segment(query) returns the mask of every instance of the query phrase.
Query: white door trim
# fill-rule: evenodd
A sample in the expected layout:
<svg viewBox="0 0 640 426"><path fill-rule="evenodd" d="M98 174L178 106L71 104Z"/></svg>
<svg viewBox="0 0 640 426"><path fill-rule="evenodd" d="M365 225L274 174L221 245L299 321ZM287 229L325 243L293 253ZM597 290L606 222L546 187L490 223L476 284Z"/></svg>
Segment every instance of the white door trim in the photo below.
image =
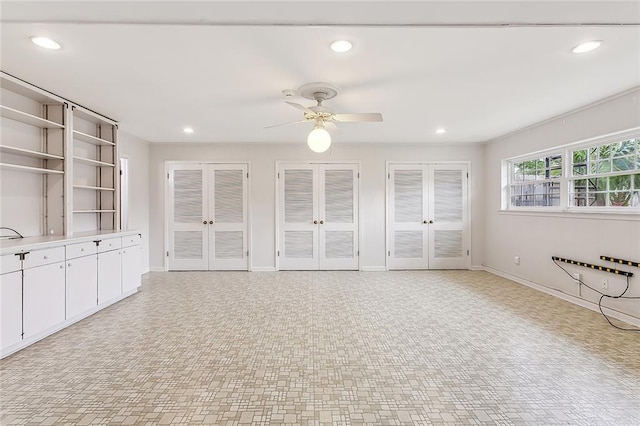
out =
<svg viewBox="0 0 640 426"><path fill-rule="evenodd" d="M362 208L361 181L360 177L361 169L361 161L357 161L347 160L343 161L337 160L313 161L305 160L300 161L288 160L276 160L275 164L274 183L275 202L274 205L275 228L274 249L274 257L275 271L280 271L280 265L278 253L280 245L280 229L279 224L280 218L279 207L280 203L279 184L279 175L281 166L289 164L342 164L357 165L357 169L358 177L357 181L358 201L358 248L359 252L358 259L358 270L362 271Z"/></svg>
<svg viewBox="0 0 640 426"><path fill-rule="evenodd" d="M238 164L246 164L249 177L247 180L247 250L249 251L248 262L248 271L252 271L253 267L252 260L253 256L252 243L251 196L251 182L252 174L250 161L203 161L189 160L185 161L173 160L168 160L164 162L165 164L163 178L165 182L164 189L164 242L163 246L164 272L169 271L168 264L167 253L169 249L169 222L170 218L169 214L170 202L170 190L168 177L172 166L182 164L187 165L192 164L204 164L202 165L219 164L229 165Z"/></svg>
<svg viewBox="0 0 640 426"><path fill-rule="evenodd" d="M444 161L424 162L402 161L385 161L385 173L387 177L385 180L385 235L385 270L389 272L389 258L388 254L390 250L390 227L389 223L390 215L390 165L425 165L429 166L434 165L466 165L469 176L467 180L467 211L466 217L467 225L466 235L468 243L469 257L468 262L469 268L471 264L472 230L473 225L471 220L472 216L472 205L471 201L472 187L472 161Z"/></svg>

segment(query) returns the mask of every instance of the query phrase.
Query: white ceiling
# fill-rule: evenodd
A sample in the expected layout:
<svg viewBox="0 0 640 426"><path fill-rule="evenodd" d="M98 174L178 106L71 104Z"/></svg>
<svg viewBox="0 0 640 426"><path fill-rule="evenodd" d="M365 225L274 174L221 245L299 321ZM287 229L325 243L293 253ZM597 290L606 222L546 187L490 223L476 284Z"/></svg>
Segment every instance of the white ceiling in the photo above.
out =
<svg viewBox="0 0 640 426"><path fill-rule="evenodd" d="M158 2L2 2L1 52L2 70L44 88L119 121L122 130L152 142L303 142L312 124L300 124L272 129L265 126L302 119L302 113L285 104L281 91L315 81L325 81L340 87L339 96L325 103L337 112L382 112L384 123L344 123L334 134L335 142L482 142L640 85L640 2L519 2L515 1L429 2ZM31 35L48 35L64 45L59 51L44 51L29 42ZM593 39L604 40L603 47L589 54L575 55L569 50L579 42ZM335 54L328 48L331 40L349 38L355 47L347 54ZM449 130L444 136L433 133L441 125ZM193 126L195 134L184 135L183 126ZM291 99L309 106L314 103L304 99Z"/></svg>

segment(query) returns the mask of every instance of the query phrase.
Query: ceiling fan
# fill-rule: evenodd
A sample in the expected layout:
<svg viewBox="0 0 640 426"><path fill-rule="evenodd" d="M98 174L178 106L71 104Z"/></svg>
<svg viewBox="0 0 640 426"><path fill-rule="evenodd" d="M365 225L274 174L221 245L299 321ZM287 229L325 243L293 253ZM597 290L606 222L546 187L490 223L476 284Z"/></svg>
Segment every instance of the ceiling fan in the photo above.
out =
<svg viewBox="0 0 640 426"><path fill-rule="evenodd" d="M271 128L293 124L314 121L314 126L307 139L308 146L315 152L323 152L327 150L331 143L331 136L326 128L335 128L335 122L383 122L382 113L334 113L332 109L323 105L324 101L335 97L338 93L338 89L327 83L318 83L316 82L303 85L295 91L291 90L283 90L285 96L290 97L297 93L304 98L317 101L317 105L306 107L298 103L286 101L286 103L299 110L304 113L304 119L300 120L266 127Z"/></svg>

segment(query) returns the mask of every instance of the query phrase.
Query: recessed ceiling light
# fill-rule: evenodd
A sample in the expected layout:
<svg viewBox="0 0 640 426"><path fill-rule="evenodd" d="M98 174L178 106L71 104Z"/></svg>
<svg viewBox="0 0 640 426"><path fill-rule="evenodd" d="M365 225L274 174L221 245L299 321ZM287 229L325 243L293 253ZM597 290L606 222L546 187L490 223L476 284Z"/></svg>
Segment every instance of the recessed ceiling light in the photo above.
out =
<svg viewBox="0 0 640 426"><path fill-rule="evenodd" d="M190 134L194 133L194 129L190 127L186 127L183 129L184 133Z"/></svg>
<svg viewBox="0 0 640 426"><path fill-rule="evenodd" d="M446 129L442 128L439 128L435 130L435 133L438 134L442 134L446 133Z"/></svg>
<svg viewBox="0 0 640 426"><path fill-rule="evenodd" d="M60 44L53 40L46 37L36 36L34 36L30 38L33 43L41 47L54 50L60 49Z"/></svg>
<svg viewBox="0 0 640 426"><path fill-rule="evenodd" d="M352 43L346 40L336 40L338 41L334 41L331 45L331 49L335 52L340 53L348 52L352 47Z"/></svg>
<svg viewBox="0 0 640 426"><path fill-rule="evenodd" d="M596 49L602 45L602 41L596 40L592 40L594 41L590 41L579 44L574 47L573 46L572 52L577 54L581 53L585 53Z"/></svg>

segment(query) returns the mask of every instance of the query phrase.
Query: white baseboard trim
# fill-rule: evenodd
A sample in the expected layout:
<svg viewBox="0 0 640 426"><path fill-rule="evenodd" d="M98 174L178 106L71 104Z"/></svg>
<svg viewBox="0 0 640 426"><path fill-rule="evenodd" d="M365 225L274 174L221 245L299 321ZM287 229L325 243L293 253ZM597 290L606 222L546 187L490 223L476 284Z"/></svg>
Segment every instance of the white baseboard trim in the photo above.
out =
<svg viewBox="0 0 640 426"><path fill-rule="evenodd" d="M274 267L252 267L251 270L251 272L276 272L276 268Z"/></svg>
<svg viewBox="0 0 640 426"><path fill-rule="evenodd" d="M386 272L387 270L385 266L365 266L361 268L362 273L363 272Z"/></svg>
<svg viewBox="0 0 640 426"><path fill-rule="evenodd" d="M557 290L522 278L484 265L483 270L493 274L510 280L545 293L574 304L591 310L600 313L597 303L591 302L586 300ZM603 306L604 313L608 316L623 321L636 327L640 327L640 318L635 317Z"/></svg>
<svg viewBox="0 0 640 426"><path fill-rule="evenodd" d="M163 267L150 267L149 270L149 272L165 272L165 268Z"/></svg>
<svg viewBox="0 0 640 426"><path fill-rule="evenodd" d="M469 270L474 271L484 271L487 269L484 266L480 265L471 265L469 268Z"/></svg>

